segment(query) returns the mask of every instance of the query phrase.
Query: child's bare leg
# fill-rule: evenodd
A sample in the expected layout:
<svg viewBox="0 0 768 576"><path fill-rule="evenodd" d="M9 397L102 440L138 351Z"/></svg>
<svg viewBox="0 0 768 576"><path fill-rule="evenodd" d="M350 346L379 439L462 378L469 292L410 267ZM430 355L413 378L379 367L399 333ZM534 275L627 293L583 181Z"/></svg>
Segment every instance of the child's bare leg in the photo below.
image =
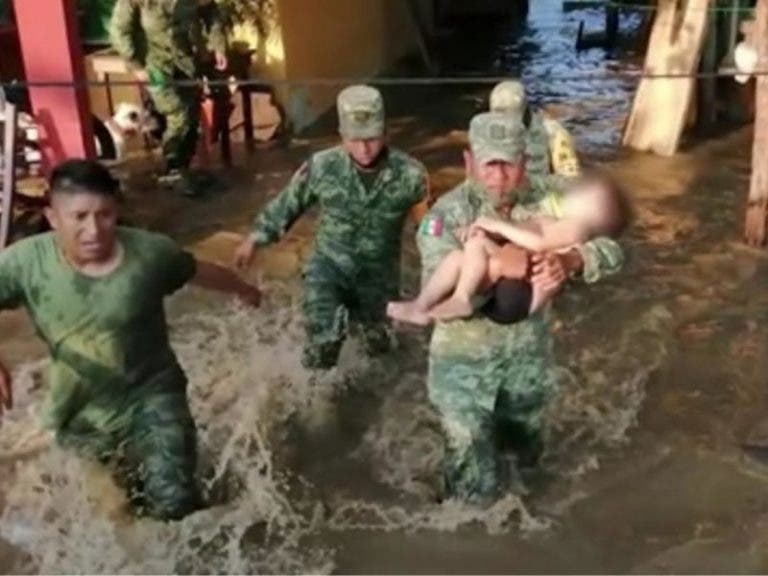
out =
<svg viewBox="0 0 768 576"><path fill-rule="evenodd" d="M395 302L390 302L387 307L387 315L396 320L422 325L430 324L432 320L428 313L429 309L453 290L454 290L458 282L464 258L463 250L455 250L447 255L441 262L416 299L411 301Z"/></svg>
<svg viewBox="0 0 768 576"><path fill-rule="evenodd" d="M464 248L464 256L458 281L454 293L451 298L432 309L431 314L435 319L444 320L467 317L471 315L473 311L471 300L486 280L489 270L489 259L499 249L497 244L484 236L476 236L467 241Z"/></svg>

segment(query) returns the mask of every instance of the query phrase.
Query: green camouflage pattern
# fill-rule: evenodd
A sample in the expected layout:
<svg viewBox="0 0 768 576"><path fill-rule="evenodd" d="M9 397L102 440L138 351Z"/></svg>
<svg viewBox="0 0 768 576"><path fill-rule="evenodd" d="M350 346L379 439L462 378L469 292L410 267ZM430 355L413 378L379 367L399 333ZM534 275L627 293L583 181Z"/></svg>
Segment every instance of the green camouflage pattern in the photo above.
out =
<svg viewBox="0 0 768 576"><path fill-rule="evenodd" d="M528 106L527 98L525 88L521 82L512 80L501 82L494 87L490 95L489 102L489 107L490 111L516 116L521 120Z"/></svg>
<svg viewBox="0 0 768 576"><path fill-rule="evenodd" d="M513 163L519 163L525 153L525 129L521 121L514 116L493 112L475 115L471 120L469 132L469 140L474 159L482 165L494 161Z"/></svg>
<svg viewBox="0 0 768 576"><path fill-rule="evenodd" d="M304 308L307 339L304 356L305 365L312 368L326 368L334 366L350 320L360 325L371 349L384 347L388 339L384 322L386 302L396 296L399 283L402 227L410 210L427 197L427 173L422 165L401 151L390 148L371 190L364 186L353 161L343 148L337 147L314 154L296 173L289 184L255 219L251 235L255 245L264 246L279 240L299 217L312 206L319 204L320 212L317 220L313 253L304 269Z"/></svg>
<svg viewBox="0 0 768 576"><path fill-rule="evenodd" d="M562 184L569 178L577 177L581 171L573 140L566 128L558 121L548 116L543 111L532 111L526 115L527 123L526 142L527 172L532 180L549 180L551 175L560 177Z"/></svg>
<svg viewBox="0 0 768 576"><path fill-rule="evenodd" d="M163 517L177 517L194 498L194 427L186 402L186 378L170 346L162 299L180 288L195 275L195 259L166 237L134 229L118 228L118 238L125 256L117 270L103 278L91 278L81 275L62 259L53 234L46 234L23 240L0 254L0 310L25 306L52 357L48 390L42 412L44 425L54 430L61 443L89 456L105 459L124 448L132 453L144 486L148 510Z"/></svg>
<svg viewBox="0 0 768 576"><path fill-rule="evenodd" d="M446 487L450 495L471 501L484 502L497 497L505 484L506 470L502 451L498 450L498 430L515 426L525 437L536 439L541 436L542 412L557 387L551 352L552 347L548 311L544 310L523 321L510 325L499 325L479 316L463 321L440 323L435 327L430 346L428 384L429 397L441 415L448 446L445 469ZM430 277L441 260L451 251L461 247L454 233L458 229L469 225L481 216L498 217L492 202L478 183L467 181L441 198L427 215L417 237L417 242L422 258L423 282ZM584 280L593 282L618 271L624 262L620 245L609 239L601 237L580 248L585 260ZM548 188L541 182L520 188L518 201L508 217L516 222L545 212L554 203L541 201L549 194L559 193L554 183Z"/></svg>
<svg viewBox="0 0 768 576"><path fill-rule="evenodd" d="M195 78L199 75L198 65L209 58L209 52L226 52L227 42L224 22L214 2L203 4L197 0L117 0L110 24L110 39L113 47L118 53L138 67L151 72L159 73L169 79L178 77Z"/></svg>
<svg viewBox="0 0 768 576"><path fill-rule="evenodd" d="M114 469L119 483L127 490L133 505L143 513L159 519L170 520L180 519L199 508L201 499L195 475L197 462L196 431L186 395L183 391L163 390L162 386L155 390L149 388L128 406L121 416L119 426L111 425L108 432L97 424L105 412L99 406L93 406L81 411L56 433L57 440L63 447L74 450L83 457L98 460Z"/></svg>
<svg viewBox="0 0 768 576"><path fill-rule="evenodd" d="M367 139L381 137L385 131L385 116L383 99L379 91L371 87L362 85L363 86L351 86L345 89L337 97L337 110L339 122L339 132L345 139Z"/></svg>
<svg viewBox="0 0 768 576"><path fill-rule="evenodd" d="M495 86L490 95L490 111L501 113L522 122L527 128L526 148L527 156L527 170L530 177L535 180L555 175L564 179L577 177L581 171L579 162L572 137L561 123L540 110L535 110L529 106L523 84L518 81L504 81Z"/></svg>
<svg viewBox="0 0 768 576"><path fill-rule="evenodd" d="M224 21L215 2L204 4L196 0L117 0L110 24L110 39L115 50L135 66L146 70L151 78L149 90L158 112L167 118L167 127L163 135L163 151L169 170L184 170L188 168L195 154L199 128L201 90L194 86L176 86L171 83L175 80L189 81L209 72L211 65L210 52L226 52L227 44Z"/></svg>
<svg viewBox="0 0 768 576"><path fill-rule="evenodd" d="M196 153L199 131L201 90L194 86L179 86L158 85L148 87L152 98L158 112L166 117L166 128L162 137L162 144L163 156L166 162L168 170L185 170L189 168Z"/></svg>

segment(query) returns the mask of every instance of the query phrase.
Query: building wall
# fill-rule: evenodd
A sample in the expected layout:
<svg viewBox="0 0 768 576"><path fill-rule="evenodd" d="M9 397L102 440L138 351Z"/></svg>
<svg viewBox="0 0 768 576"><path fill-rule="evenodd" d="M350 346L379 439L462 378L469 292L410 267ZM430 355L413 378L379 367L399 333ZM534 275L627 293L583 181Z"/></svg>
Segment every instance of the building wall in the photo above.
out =
<svg viewBox="0 0 768 576"><path fill-rule="evenodd" d="M278 9L285 59L285 78L290 81L311 78L327 78L372 77L391 68L401 57L418 52L418 36L408 11L406 0L324 0L320 2L309 0L279 0ZM340 86L307 86L295 85L282 92L284 103L296 129L301 130L334 105ZM431 23L431 0L418 0L420 7Z"/></svg>

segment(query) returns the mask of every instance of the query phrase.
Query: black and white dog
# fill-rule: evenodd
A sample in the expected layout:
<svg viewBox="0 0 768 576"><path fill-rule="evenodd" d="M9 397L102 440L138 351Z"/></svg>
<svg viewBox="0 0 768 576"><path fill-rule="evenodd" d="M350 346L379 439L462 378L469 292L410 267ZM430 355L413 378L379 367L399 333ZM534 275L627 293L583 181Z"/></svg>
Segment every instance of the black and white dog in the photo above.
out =
<svg viewBox="0 0 768 576"><path fill-rule="evenodd" d="M105 160L122 160L125 156L128 142L139 135L148 139L151 144L158 145L165 129L165 118L155 110L154 105L149 97L144 97L141 106L135 104L123 103L119 104L113 117L103 122L94 116L93 122L98 158Z"/></svg>

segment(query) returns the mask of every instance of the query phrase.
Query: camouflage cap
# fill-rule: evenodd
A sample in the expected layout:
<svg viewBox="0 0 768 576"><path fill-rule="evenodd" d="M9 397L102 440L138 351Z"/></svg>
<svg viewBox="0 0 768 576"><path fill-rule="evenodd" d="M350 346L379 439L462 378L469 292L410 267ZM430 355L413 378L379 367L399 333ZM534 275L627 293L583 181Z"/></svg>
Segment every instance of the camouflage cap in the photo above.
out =
<svg viewBox="0 0 768 576"><path fill-rule="evenodd" d="M521 120L513 116L496 112L477 114L470 123L469 137L471 149L476 161L481 164L497 161L516 163L521 160L525 152L525 130Z"/></svg>
<svg viewBox="0 0 768 576"><path fill-rule="evenodd" d="M349 86L339 94L337 100L337 107L339 119L339 131L344 138L357 139L377 138L383 135L385 130L385 117L383 99L380 92L376 89L365 85Z"/></svg>
<svg viewBox="0 0 768 576"><path fill-rule="evenodd" d="M490 111L518 115L522 116L527 106L527 100L524 85L518 81L504 81L495 86L490 95Z"/></svg>

